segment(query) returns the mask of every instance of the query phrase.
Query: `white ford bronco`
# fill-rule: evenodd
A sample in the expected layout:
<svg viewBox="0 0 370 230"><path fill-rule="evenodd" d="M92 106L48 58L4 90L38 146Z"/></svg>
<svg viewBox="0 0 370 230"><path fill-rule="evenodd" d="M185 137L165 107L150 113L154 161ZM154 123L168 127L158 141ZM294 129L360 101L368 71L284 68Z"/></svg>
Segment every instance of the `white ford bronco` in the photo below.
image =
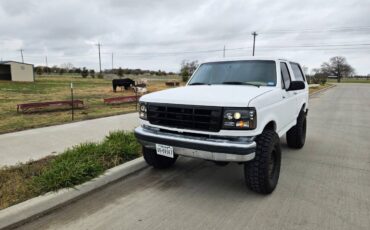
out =
<svg viewBox="0 0 370 230"><path fill-rule="evenodd" d="M306 130L306 118L308 110L308 86L300 64L285 59L265 58L244 58L242 59L223 59L202 63L193 74L186 86L148 94L140 98L139 114L141 125L135 129L135 136L143 146L143 156L147 163L155 168L167 168L173 165L179 155L210 160L220 165L224 165L231 161L244 164L244 174L247 187L256 192L269 195L275 188L280 174L281 156L280 139L285 133L288 146L294 148L302 148L305 142Z"/></svg>

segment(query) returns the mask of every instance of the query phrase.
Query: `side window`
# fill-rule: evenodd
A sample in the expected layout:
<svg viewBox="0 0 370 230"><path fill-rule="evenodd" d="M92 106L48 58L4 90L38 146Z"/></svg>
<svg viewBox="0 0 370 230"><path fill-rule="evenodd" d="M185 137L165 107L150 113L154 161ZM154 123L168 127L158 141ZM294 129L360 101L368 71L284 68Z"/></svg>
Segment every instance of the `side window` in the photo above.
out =
<svg viewBox="0 0 370 230"><path fill-rule="evenodd" d="M290 87L290 82L291 82L290 78L290 74L288 70L287 64L282 62L281 64L280 62L281 74L284 85L284 88L287 89Z"/></svg>
<svg viewBox="0 0 370 230"><path fill-rule="evenodd" d="M305 81L304 76L301 69L299 65L295 63L291 63L291 65L294 75L296 79L294 80L299 81Z"/></svg>

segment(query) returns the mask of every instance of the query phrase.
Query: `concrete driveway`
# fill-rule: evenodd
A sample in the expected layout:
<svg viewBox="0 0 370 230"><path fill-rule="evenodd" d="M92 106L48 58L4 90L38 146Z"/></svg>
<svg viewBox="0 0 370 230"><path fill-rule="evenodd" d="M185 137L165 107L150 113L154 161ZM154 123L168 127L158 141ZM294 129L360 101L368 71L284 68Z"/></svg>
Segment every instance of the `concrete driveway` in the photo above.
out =
<svg viewBox="0 0 370 230"><path fill-rule="evenodd" d="M259 195L245 189L242 165L230 164L224 168L209 162L181 157L173 169L162 171L147 168L139 173L119 181L86 197L22 227L21 229L185 229L285 229L331 229L335 230L346 229L369 229L370 219L370 85L342 84L310 99L310 108L308 124L308 134L305 147L300 150L289 149L286 145L285 139L281 139L283 154L280 182L274 193L268 196Z"/></svg>
<svg viewBox="0 0 370 230"><path fill-rule="evenodd" d="M123 115L109 117L84 121L61 125L47 127L28 130L0 135L0 167L6 165L13 165L19 162L25 162L31 160L31 159L36 160L49 155L60 153L69 147L88 141L101 141L110 131L119 130L132 130L139 125L137 112Z"/></svg>

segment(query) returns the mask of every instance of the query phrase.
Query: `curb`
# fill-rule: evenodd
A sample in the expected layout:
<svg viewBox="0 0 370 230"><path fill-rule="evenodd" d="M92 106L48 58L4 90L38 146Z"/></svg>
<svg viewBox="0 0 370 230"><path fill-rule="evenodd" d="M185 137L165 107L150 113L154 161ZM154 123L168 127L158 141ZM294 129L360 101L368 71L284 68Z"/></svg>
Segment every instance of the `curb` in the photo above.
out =
<svg viewBox="0 0 370 230"><path fill-rule="evenodd" d="M313 94L309 94L309 97L313 96L327 90L336 86L337 85L332 84L334 85L331 85L327 87L312 93Z"/></svg>
<svg viewBox="0 0 370 230"><path fill-rule="evenodd" d="M136 172L147 167L147 165L142 157L136 159L110 169L106 171L103 175L77 186L74 188L70 188L62 189L56 192L50 192L44 195L33 198L0 211L0 229L11 229L30 221L62 206L64 206L74 201L83 197L89 193L117 180Z"/></svg>

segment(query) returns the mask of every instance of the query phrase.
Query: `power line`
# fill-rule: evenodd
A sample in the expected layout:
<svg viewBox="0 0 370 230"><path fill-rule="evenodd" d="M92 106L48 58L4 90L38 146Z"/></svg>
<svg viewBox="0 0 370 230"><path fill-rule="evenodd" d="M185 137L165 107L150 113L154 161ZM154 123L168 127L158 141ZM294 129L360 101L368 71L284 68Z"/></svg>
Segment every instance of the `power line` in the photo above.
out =
<svg viewBox="0 0 370 230"><path fill-rule="evenodd" d="M276 46L262 46L258 48L263 49L270 49L289 48L318 48L323 47L321 48L329 47L336 48L334 47L362 48L366 47L365 48L369 47L370 49L370 43L363 43L359 44L316 44L309 45L311 44L300 45L286 46L282 45ZM170 52L166 53L162 52L154 53L134 53L130 54L120 55L121 57L125 57L146 56L166 56L186 54L206 53L223 52L223 49L217 49L213 50L208 50L194 51ZM239 47L235 48L228 48L230 49L225 48L225 52L228 51L242 50L246 50L251 49L248 47ZM353 46L357 46L358 47L353 47Z"/></svg>
<svg viewBox="0 0 370 230"><path fill-rule="evenodd" d="M370 49L370 43L361 42L363 43L354 43L330 44L326 43L317 44L311 43L311 44L285 45L275 45L259 46L259 50L270 50L283 49L296 50L294 49L305 50L349 50ZM221 52L226 56L226 51L236 51L251 50L251 47L244 47L228 48L224 45L223 49L194 50L180 51L163 52L143 53L126 53L122 54L116 53L116 56L123 57L150 57L173 56L191 54L203 54ZM57 58L66 59L78 57L92 57L94 54L87 54L85 55L71 55L67 56L63 55L51 55L52 57ZM23 55L23 49L21 49L22 62L24 62L24 57L29 58L38 58L43 59L42 55ZM112 67L114 67L114 53L103 53L99 52L99 69L101 72L101 54L108 54L112 55ZM102 51L100 49L101 44L97 43L98 51ZM47 55L45 58L45 63L47 63Z"/></svg>
<svg viewBox="0 0 370 230"><path fill-rule="evenodd" d="M346 26L348 27L335 27L319 29L315 28L296 29L296 28L279 29L267 30L263 30L259 32L262 34L272 34L291 33L313 33L332 32L365 32L370 30L370 26L364 26L350 27Z"/></svg>
<svg viewBox="0 0 370 230"><path fill-rule="evenodd" d="M285 49L290 51L295 50L299 51L306 50L317 50L321 51L328 50L365 50L370 49L370 44L359 45L361 46L337 45L307 45L285 46L280 45L278 46L259 46L259 49L262 51ZM158 57L165 57L174 56L196 54L194 55L204 54L208 54L212 53L223 52L223 49L216 49L214 50L207 50L195 51L187 52L189 51L180 52L162 53L164 52L148 53L136 53L126 54L128 53L122 54L116 53L116 56L129 58L133 58L137 57L139 58ZM253 49L249 47L239 47L237 48L225 48L225 52L228 51L242 51L249 50L253 51ZM72 56L53 56L54 58L67 59L71 59L82 56L80 55L74 55ZM28 56L28 55L24 57L31 58L42 58L42 56ZM91 55L84 55L84 57L93 57L92 53Z"/></svg>
<svg viewBox="0 0 370 230"><path fill-rule="evenodd" d="M269 30L270 29L262 30L264 29L259 30L259 35L278 34L300 33L311 33L332 32L365 32L370 31L370 25L367 25L363 26L347 26L335 27L319 29L320 28L292 28L294 27L286 28L275 29ZM199 40L184 40L180 41L169 41L164 43L177 43L175 44L193 42ZM234 37L240 35L244 35L250 32L243 32L239 33L233 33ZM56 48L60 49L67 49L70 47L63 46L61 46ZM153 43L150 44L154 45L158 44L162 44L165 42L161 41L163 42ZM113 44L107 46L122 45L122 43L121 43L117 44ZM32 50L36 50L34 49L32 48ZM77 49L73 49L74 51ZM98 45L100 44L95 44ZM106 43L105 46L107 45Z"/></svg>

